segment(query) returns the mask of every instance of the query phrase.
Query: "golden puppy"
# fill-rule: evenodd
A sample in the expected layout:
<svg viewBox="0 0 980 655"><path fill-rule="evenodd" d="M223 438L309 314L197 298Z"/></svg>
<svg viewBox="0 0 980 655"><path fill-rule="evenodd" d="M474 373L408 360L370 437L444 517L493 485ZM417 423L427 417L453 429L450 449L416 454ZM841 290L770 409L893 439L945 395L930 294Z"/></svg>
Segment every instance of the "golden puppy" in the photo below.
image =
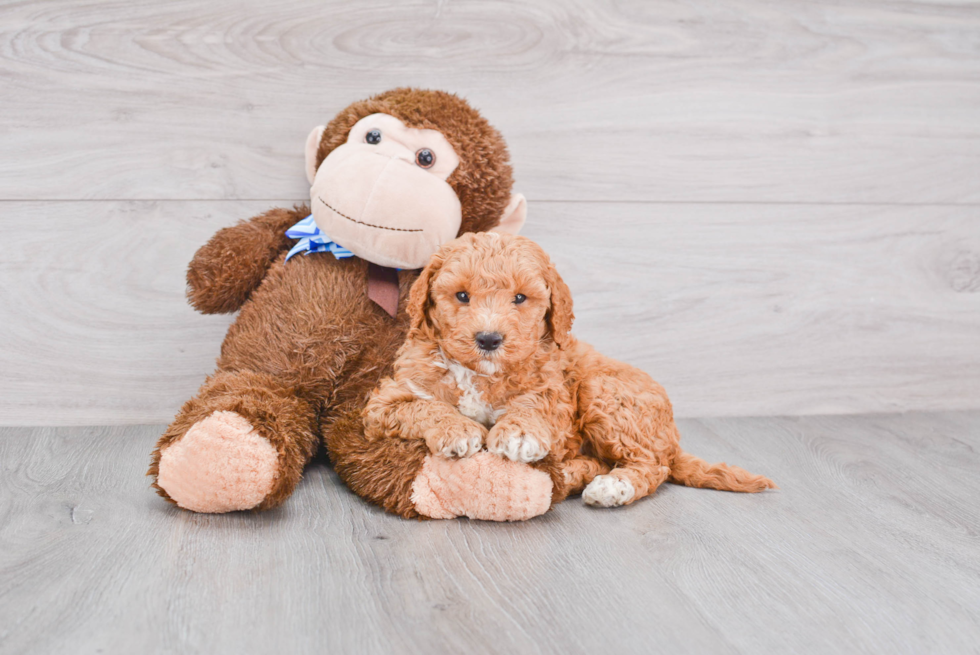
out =
<svg viewBox="0 0 980 655"><path fill-rule="evenodd" d="M364 410L368 437L423 440L432 453L449 458L469 457L483 449L516 462L536 462L550 453L561 462L570 493L582 492L586 503L607 507L628 504L653 492L663 481L732 491L755 492L776 486L769 479L726 464L710 464L681 450L670 403L662 387L641 370L605 357L569 334L573 318L571 294L544 251L528 238L491 232L465 235L437 251L412 288L409 302L410 332L395 361L393 378L384 379Z"/></svg>

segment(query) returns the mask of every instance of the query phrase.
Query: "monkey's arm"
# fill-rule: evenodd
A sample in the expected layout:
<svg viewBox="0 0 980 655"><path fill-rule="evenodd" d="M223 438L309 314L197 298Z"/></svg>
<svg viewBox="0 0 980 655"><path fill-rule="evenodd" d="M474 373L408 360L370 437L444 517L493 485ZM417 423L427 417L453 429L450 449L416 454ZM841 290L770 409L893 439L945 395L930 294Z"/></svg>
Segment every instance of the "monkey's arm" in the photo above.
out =
<svg viewBox="0 0 980 655"><path fill-rule="evenodd" d="M294 241L285 236L285 230L310 214L307 206L290 209L277 208L231 227L219 230L209 241L197 251L187 270L187 295L190 302L198 311L207 314L229 313L238 310L261 282L271 264L281 252L290 248Z"/></svg>

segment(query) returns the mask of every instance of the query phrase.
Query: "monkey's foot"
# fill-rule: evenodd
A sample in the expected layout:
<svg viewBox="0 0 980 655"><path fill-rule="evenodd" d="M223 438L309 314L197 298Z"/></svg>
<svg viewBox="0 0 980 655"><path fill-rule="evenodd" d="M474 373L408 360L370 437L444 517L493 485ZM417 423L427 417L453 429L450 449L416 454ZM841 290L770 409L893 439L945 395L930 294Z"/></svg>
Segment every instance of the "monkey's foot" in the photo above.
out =
<svg viewBox="0 0 980 655"><path fill-rule="evenodd" d="M432 519L446 519L464 516L474 519L501 521L525 520L545 513L551 506L553 485L550 477L546 472L532 468L525 463L511 461L482 450L469 458L449 460L443 457L428 456L413 484L411 499L419 513Z"/></svg>
<svg viewBox="0 0 980 655"><path fill-rule="evenodd" d="M216 411L193 425L180 439L161 451L157 483L178 506L195 512L218 513L251 509L259 505L272 489L278 472L278 455L276 449L265 438L258 434L248 420L232 411Z"/></svg>

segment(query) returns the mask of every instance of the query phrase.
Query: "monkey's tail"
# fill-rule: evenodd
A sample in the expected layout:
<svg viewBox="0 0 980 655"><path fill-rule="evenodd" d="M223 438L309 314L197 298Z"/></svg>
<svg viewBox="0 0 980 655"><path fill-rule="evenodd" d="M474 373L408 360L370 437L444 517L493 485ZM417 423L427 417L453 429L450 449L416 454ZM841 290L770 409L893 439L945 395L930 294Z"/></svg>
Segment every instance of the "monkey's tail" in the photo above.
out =
<svg viewBox="0 0 980 655"><path fill-rule="evenodd" d="M724 463L710 464L704 460L680 450L674 460L668 480L674 483L692 487L739 492L753 493L777 487L770 479L760 475L753 474L737 466L730 466Z"/></svg>

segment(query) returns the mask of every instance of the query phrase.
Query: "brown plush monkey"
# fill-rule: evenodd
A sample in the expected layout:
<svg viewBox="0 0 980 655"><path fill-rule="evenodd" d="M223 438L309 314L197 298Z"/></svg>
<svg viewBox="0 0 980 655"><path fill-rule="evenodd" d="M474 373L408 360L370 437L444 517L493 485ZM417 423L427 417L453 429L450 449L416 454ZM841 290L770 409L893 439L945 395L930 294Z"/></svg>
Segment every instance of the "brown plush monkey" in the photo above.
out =
<svg viewBox="0 0 980 655"><path fill-rule="evenodd" d="M439 516L469 515L467 499L481 494L479 506L494 508L484 519L528 518L511 512L508 499L533 487L539 514L564 492L557 469L537 470L493 457L464 471L453 461L428 462L417 444L394 444L382 449L364 439L361 412L370 392L389 370L407 331L406 299L418 271L440 245L466 232L496 229L517 233L524 221L526 203L521 195L511 195L512 173L505 144L497 131L462 99L444 92L398 88L348 106L325 127L314 128L306 144L307 173L311 186L311 208L275 209L217 233L195 256L187 273L189 301L203 313L241 312L223 342L217 368L194 398L185 404L156 446L149 472L160 495L184 508L205 513L276 507L289 497L322 438L339 475L356 493L404 517L420 516L412 499L413 484L424 470L425 491L451 501Z"/></svg>

